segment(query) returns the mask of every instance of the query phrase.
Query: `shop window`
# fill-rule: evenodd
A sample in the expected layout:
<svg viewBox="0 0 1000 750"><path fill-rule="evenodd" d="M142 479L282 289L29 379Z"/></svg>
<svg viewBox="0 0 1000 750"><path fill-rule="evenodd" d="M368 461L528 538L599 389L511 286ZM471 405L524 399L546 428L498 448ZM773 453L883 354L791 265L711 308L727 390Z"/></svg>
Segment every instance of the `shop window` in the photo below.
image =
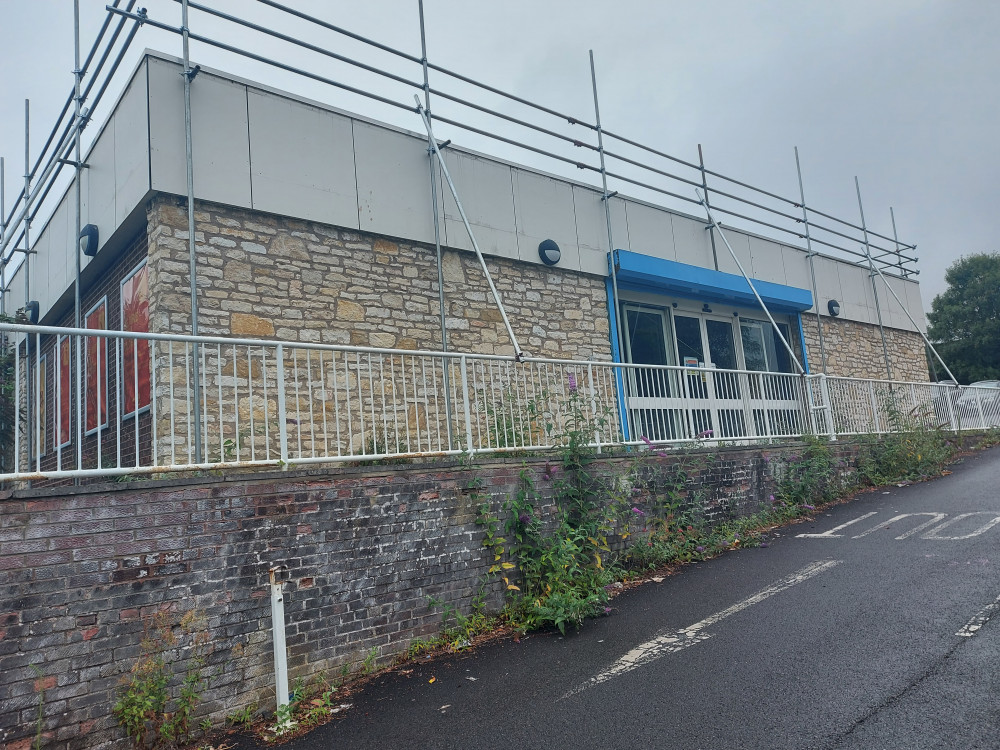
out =
<svg viewBox="0 0 1000 750"><path fill-rule="evenodd" d="M108 418L108 339L99 337L87 337L85 348L85 382L86 386L85 403L85 431L88 433L107 426ZM85 316L85 328L95 330L103 330L107 328L107 302L106 297L92 308Z"/></svg>
<svg viewBox="0 0 1000 750"><path fill-rule="evenodd" d="M121 390L123 403L122 416L130 415L149 406L151 397L150 384L150 352L148 340L123 339L122 344L121 379ZM145 333L149 332L149 302L147 272L147 267L144 262L121 283L121 318L123 331Z"/></svg>

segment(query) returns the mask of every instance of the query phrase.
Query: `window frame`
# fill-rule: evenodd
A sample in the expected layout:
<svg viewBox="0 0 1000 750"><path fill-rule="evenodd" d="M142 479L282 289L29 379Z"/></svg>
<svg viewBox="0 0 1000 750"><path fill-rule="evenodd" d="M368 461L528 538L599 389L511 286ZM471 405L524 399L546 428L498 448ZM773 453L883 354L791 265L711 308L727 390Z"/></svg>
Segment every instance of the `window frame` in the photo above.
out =
<svg viewBox="0 0 1000 750"><path fill-rule="evenodd" d="M139 339L119 339L118 355L119 371L116 377L119 403L119 421L123 422L127 419L133 419L145 412L150 411L152 402L152 389L151 385L152 365L151 359L152 349L148 340L144 340L147 348L147 359L150 370L150 386L148 396L148 401L145 405L140 406L141 401L137 386L134 396L134 406L132 410L126 411L127 407L125 381L126 367L126 341L134 341L137 348ZM146 269L147 303L148 308L148 261L144 259L131 270L127 275L123 277L119 285L119 300L120 328L121 332L148 333L148 311L146 320L147 326L147 331L131 331L125 328L126 321L125 314L125 296L124 292L126 285L140 273ZM136 376L136 386L142 380ZM136 366L140 358L136 355Z"/></svg>
<svg viewBox="0 0 1000 750"><path fill-rule="evenodd" d="M54 443L53 448L57 451L72 446L72 349L71 338L68 334L58 335L56 342L55 400L53 414L54 427L53 434ZM68 435L64 442L60 442L64 418L68 421L67 431ZM64 342L68 344L68 355L65 364L62 350ZM62 379L64 367L68 381L64 389ZM65 399L66 403L66 410L62 409L62 403Z"/></svg>
<svg viewBox="0 0 1000 750"><path fill-rule="evenodd" d="M104 421L97 424L93 427L88 428L90 412L89 363L89 354L90 338L86 337L87 343L84 355L84 385L86 392L84 398L84 435L88 436L107 428L110 424L109 371L108 353L110 349L107 338L99 337L93 337L97 345L97 363L102 362L100 352L102 342L104 345L103 369L98 365L97 379L103 374L103 390L99 384L99 380L94 381L98 384L98 392L102 394L105 400ZM88 330L108 330L108 299L106 295L98 300L84 315L84 328ZM104 307L104 329L91 329L87 319L103 305ZM100 406L95 392L95 408L98 413L98 422L100 417Z"/></svg>

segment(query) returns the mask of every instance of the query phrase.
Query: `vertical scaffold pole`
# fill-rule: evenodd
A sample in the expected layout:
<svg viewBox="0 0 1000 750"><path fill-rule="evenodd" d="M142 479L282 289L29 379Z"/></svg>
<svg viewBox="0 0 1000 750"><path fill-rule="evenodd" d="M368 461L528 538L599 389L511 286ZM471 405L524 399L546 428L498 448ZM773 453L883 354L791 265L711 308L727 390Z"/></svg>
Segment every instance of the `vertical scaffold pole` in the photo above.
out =
<svg viewBox="0 0 1000 750"><path fill-rule="evenodd" d="M442 249L440 235L438 183L434 152L429 143L427 150L436 258L442 351L448 352L448 342L446 322L446 306L444 289ZM423 73L423 83L425 111L431 116L429 76L423 4L423 0L418 0L421 47L421 61ZM451 408L450 370L446 367L443 372L444 381L445 404L449 442L449 449L453 447L454 435Z"/></svg>
<svg viewBox="0 0 1000 750"><path fill-rule="evenodd" d="M181 0L182 12L183 86L185 133L187 207L188 223L191 324L192 336L198 336L197 268L196 248L195 211L193 165L192 111L191 106L191 83L197 71L190 68L189 45L188 0ZM193 406L195 463L201 463L203 459L201 429L200 361L198 342L194 340L192 353L193 375L191 386L194 390Z"/></svg>
<svg viewBox="0 0 1000 750"><path fill-rule="evenodd" d="M855 181L864 240L865 252L868 261L870 273L870 280L874 297L887 374L887 379L892 380L892 373L886 340L877 285L875 281L876 271L872 257L869 242L858 178L855 175Z"/></svg>
<svg viewBox="0 0 1000 750"><path fill-rule="evenodd" d="M610 200L613 196L608 191L605 161L605 154L603 146L603 132L600 119L599 100L596 79L596 71L593 50L589 50L589 54L595 114L595 122L598 141L598 149L602 182L602 200L604 204L609 250L609 267L612 284L612 318L616 327L615 335L619 343L619 354L616 361L622 361L621 350L624 342L619 304L619 294L615 258L615 249L610 208Z"/></svg>
<svg viewBox="0 0 1000 750"><path fill-rule="evenodd" d="M79 240L82 227L81 205L82 153L81 143L82 123L82 103L81 86L82 74L80 66L80 15L79 0L74 0L74 69L75 135L74 139L75 159L75 220L74 249L75 269L74 292L74 327L81 329L81 266ZM86 338L78 335L75 342L75 361L76 433L76 467L83 469L83 436L84 432L83 411L83 348L86 344ZM95 423L100 424L99 415Z"/></svg>
<svg viewBox="0 0 1000 750"><path fill-rule="evenodd" d="M820 348L822 367L821 372L825 374L827 370L827 362L821 316L821 311L815 272L814 258L817 253L812 250L810 227L808 217L798 150L796 145L794 149L804 227L807 249L807 257L809 264L811 283L817 321L817 328Z"/></svg>
<svg viewBox="0 0 1000 750"><path fill-rule="evenodd" d="M30 136L30 99L25 99L24 172L24 227L23 231L24 245L23 251L24 255L23 265L24 277L24 302L26 306L31 299L30 288L30 255L31 199ZM24 387L26 396L25 403L25 446L29 467L32 442L32 405L30 396L31 388L31 372L28 366L30 337L26 333L24 337L25 353L25 374Z"/></svg>

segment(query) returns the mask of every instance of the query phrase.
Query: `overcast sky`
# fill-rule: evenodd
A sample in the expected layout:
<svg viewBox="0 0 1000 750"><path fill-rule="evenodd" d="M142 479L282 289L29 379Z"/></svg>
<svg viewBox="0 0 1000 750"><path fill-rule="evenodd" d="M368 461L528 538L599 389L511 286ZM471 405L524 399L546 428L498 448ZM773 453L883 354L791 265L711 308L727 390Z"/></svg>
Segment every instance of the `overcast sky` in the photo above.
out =
<svg viewBox="0 0 1000 750"><path fill-rule="evenodd" d="M916 243L925 308L944 287L944 269L963 253L999 250L992 225L997 209L1000 150L997 146L1000 3L989 0L755 0L701 0L697 2L508 0L498 3L425 0L428 54L430 61L586 120L594 117L587 50L594 49L604 127L693 162L700 142L709 168L792 198L798 196L793 147L800 148L808 204L850 220L859 218L853 176L860 178L868 224L890 236L889 206L894 208L901 241ZM0 0L0 154L6 161L7 208L23 184L24 98L32 99L32 159L73 85L73 0ZM284 0L295 7L419 56L417 0ZM292 79L267 67L192 42L193 60L419 131L417 117L316 83ZM297 53L192 11L191 30L244 44L343 81L375 88L400 101L412 102L410 88L383 84L326 58ZM386 63L348 40L308 28L250 0L202 0L373 63ZM548 170L594 180L468 134L454 133L455 142ZM130 72L144 46L180 55L180 38L148 27L141 32L122 68ZM81 0L84 52L104 19L104 0ZM151 17L179 26L180 6L170 0L145 0ZM412 65L388 63L404 76L420 77ZM100 123L107 115L110 97L96 114ZM441 102L434 111L451 113Z"/></svg>

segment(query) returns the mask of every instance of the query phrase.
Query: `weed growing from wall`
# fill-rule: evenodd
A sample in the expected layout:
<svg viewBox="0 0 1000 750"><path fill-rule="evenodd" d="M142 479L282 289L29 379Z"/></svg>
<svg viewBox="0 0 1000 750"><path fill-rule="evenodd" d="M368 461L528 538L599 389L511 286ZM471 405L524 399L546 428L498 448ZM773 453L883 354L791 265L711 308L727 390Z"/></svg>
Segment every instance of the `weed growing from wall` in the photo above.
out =
<svg viewBox="0 0 1000 750"><path fill-rule="evenodd" d="M170 614L163 610L146 622L146 630L141 645L141 655L127 676L123 677L118 700L111 711L138 750L178 747L189 739L191 718L207 682L204 671L211 648L210 637L203 615L195 609L183 614L176 626L172 624Z"/></svg>

